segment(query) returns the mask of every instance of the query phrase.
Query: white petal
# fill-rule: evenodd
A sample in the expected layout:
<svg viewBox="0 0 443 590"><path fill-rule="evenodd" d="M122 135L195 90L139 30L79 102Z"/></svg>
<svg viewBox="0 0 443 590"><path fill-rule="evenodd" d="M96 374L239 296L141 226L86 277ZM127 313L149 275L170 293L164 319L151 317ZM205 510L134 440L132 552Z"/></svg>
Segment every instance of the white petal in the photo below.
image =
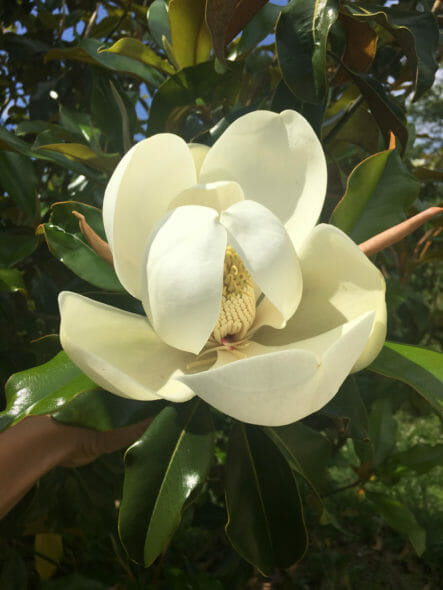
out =
<svg viewBox="0 0 443 590"><path fill-rule="evenodd" d="M178 378L191 388L200 397L220 411L241 421L254 424L267 425L279 425L289 423L297 419L297 400L299 396L313 394L316 388L318 363L315 355L308 351L298 350L289 350L269 353L265 347L251 343L248 352L251 356L243 360L235 360L234 356L226 352L219 353L218 366L207 371L191 375L186 375Z"/></svg>
<svg viewBox="0 0 443 590"><path fill-rule="evenodd" d="M180 206L191 205L199 205L213 208L219 213L238 202L244 200L243 191L238 183L230 181L221 181L200 185L196 185L180 193L176 198L171 201L169 208L171 210Z"/></svg>
<svg viewBox="0 0 443 590"><path fill-rule="evenodd" d="M302 277L299 262L293 245L284 227L276 216L264 206L252 201L242 201L232 206L221 214L220 221L229 232L229 242L239 255L254 281L286 320L293 314L297 307L302 295Z"/></svg>
<svg viewBox="0 0 443 590"><path fill-rule="evenodd" d="M377 313L368 343L353 369L355 371L365 367L375 358L383 345L386 334L385 282L380 272L348 236L334 226L322 224L314 229L299 251L300 262L302 269L304 290L302 300L296 312L283 330L279 331L264 328L255 336L259 341L277 345L284 344L315 336L360 316L364 313L373 310Z"/></svg>
<svg viewBox="0 0 443 590"><path fill-rule="evenodd" d="M246 199L257 201L275 213L286 226L295 246L299 245L316 223L323 205L326 190L327 174L325 159L321 145L315 133L306 120L298 113L289 110L278 114L267 111L256 111L245 115L233 122L211 148L203 163L200 174L200 182L210 182L220 180L235 180L242 186Z"/></svg>
<svg viewBox="0 0 443 590"><path fill-rule="evenodd" d="M196 172L193 158L187 144L180 138L172 134L159 134L136 144L124 157L118 165L106 188L103 206L103 216L106 234L114 257L114 265L118 276L124 287L134 296L140 299L141 291L141 271L145 244L152 230L166 212L170 203L180 192L196 183Z"/></svg>
<svg viewBox="0 0 443 590"><path fill-rule="evenodd" d="M145 317L123 311L70 292L62 292L59 297L59 303L61 315L60 337L62 345L68 355L92 380L105 389L122 397L143 400L152 400L161 399L157 392L162 388L166 389L169 379L182 371L194 356L169 347L161 341L149 325ZM187 386L175 389L175 401L185 401L193 396L191 391Z"/></svg>
<svg viewBox="0 0 443 590"><path fill-rule="evenodd" d="M242 351L249 357L238 361L232 353L221 351L216 365L211 369L201 373L179 377L181 381L189 386L200 397L219 410L243 422L271 426L277 426L291 423L321 409L337 392L365 345L373 323L374 314L370 312L351 322L308 340L283 347L268 347L252 342Z"/></svg>
<svg viewBox="0 0 443 590"><path fill-rule="evenodd" d="M188 146L190 150L191 154L193 158L196 172L198 178L202 164L210 148L203 144L193 143L189 143Z"/></svg>
<svg viewBox="0 0 443 590"><path fill-rule="evenodd" d="M255 332L264 326L270 326L276 329L281 329L285 327L286 321L283 316L267 297L265 297L256 305L256 315L248 335L255 334Z"/></svg>
<svg viewBox="0 0 443 590"><path fill-rule="evenodd" d="M223 280L223 266L227 240L226 231L219 223L217 212L211 208L196 206L186 206L175 209L161 224L148 248L146 268L149 307L146 311L152 319L154 328L162 339L171 346L196 353L200 351L208 339L217 321L220 311Z"/></svg>

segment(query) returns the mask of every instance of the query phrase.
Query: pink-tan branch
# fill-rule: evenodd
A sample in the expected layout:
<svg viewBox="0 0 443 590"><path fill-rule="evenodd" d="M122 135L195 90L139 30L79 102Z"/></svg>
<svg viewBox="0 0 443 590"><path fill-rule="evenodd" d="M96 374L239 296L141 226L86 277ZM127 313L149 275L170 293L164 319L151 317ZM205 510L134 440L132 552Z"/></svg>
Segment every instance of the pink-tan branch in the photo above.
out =
<svg viewBox="0 0 443 590"><path fill-rule="evenodd" d="M102 239L91 227L87 222L84 215L74 210L72 212L74 216L78 218L79 222L79 226L82 233L87 240L92 249L112 267L113 267L113 260L112 253L109 246L107 242Z"/></svg>
<svg viewBox="0 0 443 590"><path fill-rule="evenodd" d="M436 215L443 212L443 207L431 207L426 210L410 218L405 221L390 228L370 238L359 245L360 249L369 257L397 243L409 235Z"/></svg>

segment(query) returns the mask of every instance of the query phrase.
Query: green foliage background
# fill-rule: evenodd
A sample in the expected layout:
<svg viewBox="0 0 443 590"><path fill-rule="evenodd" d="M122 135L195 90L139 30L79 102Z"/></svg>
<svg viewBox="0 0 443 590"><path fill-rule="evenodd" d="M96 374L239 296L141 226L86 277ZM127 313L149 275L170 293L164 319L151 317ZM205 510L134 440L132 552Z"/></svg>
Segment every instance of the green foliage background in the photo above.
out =
<svg viewBox="0 0 443 590"><path fill-rule="evenodd" d="M210 146L233 119L255 108L299 110L311 123L323 142L328 161L328 196L321 220L334 222L358 242L441 201L441 131L435 124L441 114L438 84L433 89L439 28L430 1L370 2L294 0L277 4L261 1L226 2L169 0L150 1L6 0L1 5L0 70L0 375L6 392L1 401L0 429L29 415L51 413L60 421L105 430L157 414L153 425L126 457L126 469L119 453L74 470L59 468L48 474L0 524L0 588L122 588L208 589L263 588L266 581L276 588L439 588L443 582L439 560L443 547L442 387L441 216L374 259L388 281L389 342L371 368L347 379L337 397L321 411L297 424L279 428L245 427L194 401L179 408L121 400L101 391L59 351L57 293L66 288L137 312L112 270L90 249L71 210L81 211L98 234L104 237L100 212L105 184L120 157L139 139L165 130ZM159 509L161 481L175 483L171 521ZM191 472L199 474L189 500L180 493L180 478ZM390 130L396 134L397 149L386 152ZM281 507L275 507L274 490L284 490ZM255 469L263 484L257 487L250 474ZM19 395L25 386L33 393L25 399ZM240 518L247 508L247 527Z"/></svg>

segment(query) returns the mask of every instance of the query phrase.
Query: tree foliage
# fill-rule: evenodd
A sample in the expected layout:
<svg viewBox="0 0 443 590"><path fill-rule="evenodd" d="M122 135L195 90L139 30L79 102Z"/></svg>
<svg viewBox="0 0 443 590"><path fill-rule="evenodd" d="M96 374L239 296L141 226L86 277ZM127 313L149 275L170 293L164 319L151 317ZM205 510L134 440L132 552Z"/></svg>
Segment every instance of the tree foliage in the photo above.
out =
<svg viewBox="0 0 443 590"><path fill-rule="evenodd" d="M2 523L0 530L1 587L60 588L234 588L255 587L269 575L276 588L357 586L376 560L384 587L399 574L388 558L395 554L408 564L413 588L423 584L423 566L404 546L406 542L422 559L437 585L443 498L435 482L441 477L442 441L438 426L443 408L441 345L443 321L438 289L441 282L441 215L374 259L388 281L389 341L369 369L347 379L338 395L324 409L301 422L278 428L246 427L210 410L201 402L189 402L178 409L166 403L149 409L144 404L116 398L100 390L59 351L57 293L66 288L135 312L133 300L126 296L113 270L90 247L71 211L83 213L95 231L105 238L100 212L105 186L117 162L136 141L159 132L174 132L186 140L211 145L235 117L258 108L297 110L307 118L322 141L328 160L328 196L321 220L336 224L358 243L441 200L436 184L441 178L441 143L429 136L441 108L430 93L437 67L438 24L430 1L370 2L293 0L289 2L190 0L109 1L73 0L4 1L0 10L2 33L0 39L0 374L5 387L0 429L31 415L50 413L58 420L105 430L134 422L155 411L156 421L124 459L116 454L74 471L59 469L47 475ZM366 566L358 565L343 549L367 552ZM185 477L195 477L187 495L181 486ZM396 138L396 149L388 150L391 132ZM32 394L20 397L24 382Z"/></svg>

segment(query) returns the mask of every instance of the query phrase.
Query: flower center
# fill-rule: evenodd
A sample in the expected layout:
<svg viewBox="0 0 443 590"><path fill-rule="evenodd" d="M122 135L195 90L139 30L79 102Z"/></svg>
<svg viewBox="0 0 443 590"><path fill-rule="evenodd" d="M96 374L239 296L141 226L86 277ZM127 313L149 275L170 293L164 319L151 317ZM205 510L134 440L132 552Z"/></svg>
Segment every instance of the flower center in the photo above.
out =
<svg viewBox="0 0 443 590"><path fill-rule="evenodd" d="M254 287L250 276L239 256L231 246L227 246L225 255L223 282L222 302L220 314L216 325L213 331L212 336L215 341L221 344L225 344L227 338L233 341L237 341L243 339L246 335L254 320L256 311Z"/></svg>

